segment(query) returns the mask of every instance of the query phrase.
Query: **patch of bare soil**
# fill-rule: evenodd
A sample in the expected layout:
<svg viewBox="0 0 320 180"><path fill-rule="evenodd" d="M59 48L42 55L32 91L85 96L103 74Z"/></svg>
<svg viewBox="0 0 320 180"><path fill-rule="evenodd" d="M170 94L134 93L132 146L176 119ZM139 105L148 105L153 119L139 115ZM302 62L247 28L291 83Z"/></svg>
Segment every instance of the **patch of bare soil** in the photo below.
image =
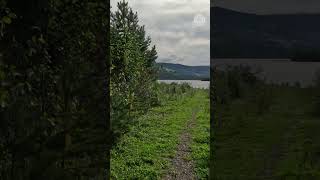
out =
<svg viewBox="0 0 320 180"><path fill-rule="evenodd" d="M192 161L187 158L190 157L191 150L190 146L191 140L191 136L189 130L190 129L194 127L196 116L196 111L194 110L192 114L192 118L189 121L186 127L180 136L180 143L178 146L176 156L171 160L172 162L172 166L173 166L163 179L164 180L192 180L196 179L194 173L194 165Z"/></svg>

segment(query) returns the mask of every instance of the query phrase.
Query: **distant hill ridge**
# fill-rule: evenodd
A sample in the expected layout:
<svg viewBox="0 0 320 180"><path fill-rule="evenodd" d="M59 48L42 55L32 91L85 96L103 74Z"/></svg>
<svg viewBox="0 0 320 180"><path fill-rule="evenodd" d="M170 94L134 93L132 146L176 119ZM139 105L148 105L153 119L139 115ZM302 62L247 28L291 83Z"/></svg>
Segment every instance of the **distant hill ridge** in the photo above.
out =
<svg viewBox="0 0 320 180"><path fill-rule="evenodd" d="M309 58L311 57L316 58L320 57L320 23L316 23L320 20L320 14L287 14L265 15L259 15L250 13L240 12L219 7L211 7L211 37L212 41L211 50L212 57L221 58Z"/></svg>
<svg viewBox="0 0 320 180"><path fill-rule="evenodd" d="M159 79L162 80L209 80L210 76L210 67L208 66L188 66L180 64L166 63L156 63L159 68Z"/></svg>

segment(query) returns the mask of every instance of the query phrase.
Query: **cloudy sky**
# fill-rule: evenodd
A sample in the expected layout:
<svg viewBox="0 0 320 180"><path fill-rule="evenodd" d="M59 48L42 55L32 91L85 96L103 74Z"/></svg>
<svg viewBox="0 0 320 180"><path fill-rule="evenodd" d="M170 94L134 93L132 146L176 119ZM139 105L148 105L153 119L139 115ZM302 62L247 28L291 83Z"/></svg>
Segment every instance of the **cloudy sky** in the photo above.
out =
<svg viewBox="0 0 320 180"><path fill-rule="evenodd" d="M176 63L195 66L196 65L210 65L210 1L208 0L129 0L129 3L133 10L138 12L140 23L146 26L146 30L152 39L152 44L156 45L159 57L157 62L163 62ZM116 10L115 4L120 0L111 0L112 11Z"/></svg>
<svg viewBox="0 0 320 180"><path fill-rule="evenodd" d="M279 14L306 13L320 13L320 1L318 0L211 0L211 6L219 6L227 8L241 11L254 13L261 14Z"/></svg>

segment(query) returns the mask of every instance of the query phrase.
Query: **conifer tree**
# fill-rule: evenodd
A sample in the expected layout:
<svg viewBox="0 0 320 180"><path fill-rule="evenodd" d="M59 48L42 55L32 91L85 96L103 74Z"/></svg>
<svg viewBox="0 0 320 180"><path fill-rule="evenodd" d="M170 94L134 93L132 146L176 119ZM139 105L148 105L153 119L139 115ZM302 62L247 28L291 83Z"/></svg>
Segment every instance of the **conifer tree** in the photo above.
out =
<svg viewBox="0 0 320 180"><path fill-rule="evenodd" d="M154 91L154 86L156 79L155 61L157 58L157 54L155 46L151 47L151 38L146 35L145 27L139 24L138 16L129 6L128 2L122 1L117 4L117 10L111 13L111 83L110 87L111 93L111 114L113 131L115 135L126 129L128 123L130 123L135 116L140 114L147 110L152 104L156 95Z"/></svg>

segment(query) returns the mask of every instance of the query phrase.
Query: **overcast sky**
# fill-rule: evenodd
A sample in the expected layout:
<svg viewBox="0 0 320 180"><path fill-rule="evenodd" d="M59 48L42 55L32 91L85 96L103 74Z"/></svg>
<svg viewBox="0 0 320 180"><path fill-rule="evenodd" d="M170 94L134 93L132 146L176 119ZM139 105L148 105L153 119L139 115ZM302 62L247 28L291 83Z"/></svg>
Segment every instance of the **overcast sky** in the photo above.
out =
<svg viewBox="0 0 320 180"><path fill-rule="evenodd" d="M320 0L211 0L211 6L218 6L236 10L260 14L281 14L304 13L320 13Z"/></svg>
<svg viewBox="0 0 320 180"><path fill-rule="evenodd" d="M133 10L138 12L141 25L145 25L147 34L151 36L152 40L152 44L156 45L159 57L157 62L163 62L176 63L195 66L196 65L210 65L210 0L129 0L129 3ZM115 9L115 4L120 0L111 0L112 10L113 12Z"/></svg>

